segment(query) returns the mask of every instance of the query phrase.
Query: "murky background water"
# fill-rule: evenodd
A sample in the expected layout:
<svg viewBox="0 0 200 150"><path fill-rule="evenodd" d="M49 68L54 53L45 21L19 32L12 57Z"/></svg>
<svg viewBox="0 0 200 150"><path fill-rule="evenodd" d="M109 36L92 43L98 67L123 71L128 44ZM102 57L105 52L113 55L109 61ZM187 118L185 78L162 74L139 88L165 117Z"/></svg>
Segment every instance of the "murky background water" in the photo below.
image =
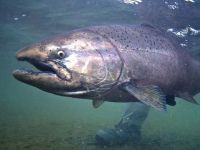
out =
<svg viewBox="0 0 200 150"><path fill-rule="evenodd" d="M43 92L33 87L21 83L15 80L12 76L12 71L20 66L24 65L16 61L15 56L16 51L30 44L41 40L50 36L66 32L73 29L86 26L108 24L137 24L142 22L149 23L158 28L172 32L177 35L177 40L192 54L198 57L200 53L200 2L196 0L170 0L166 1L160 0L126 0L122 1L112 0L34 0L20 0L16 1L10 0L0 0L0 85L0 149L4 150L23 149L63 149L86 150L103 149L93 144L94 138L97 130L106 127L113 127L119 120L122 114L124 104L109 103L107 102L98 109L93 109L90 101L57 96ZM107 147L108 150L117 149L131 150L135 149L154 150L158 149L191 150L200 150L200 107L177 99L178 104L174 107L169 107L168 113L161 113L152 109L148 118L143 126L142 133L142 139L139 143L122 147ZM196 96L196 98L200 103L200 97Z"/></svg>

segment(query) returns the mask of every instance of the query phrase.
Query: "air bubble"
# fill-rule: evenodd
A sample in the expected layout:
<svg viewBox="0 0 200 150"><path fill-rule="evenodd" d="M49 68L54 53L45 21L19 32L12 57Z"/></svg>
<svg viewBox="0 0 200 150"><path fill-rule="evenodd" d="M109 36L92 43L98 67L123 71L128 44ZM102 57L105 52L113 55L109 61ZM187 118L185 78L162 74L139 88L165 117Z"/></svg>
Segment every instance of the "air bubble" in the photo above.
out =
<svg viewBox="0 0 200 150"><path fill-rule="evenodd" d="M14 18L15 22L16 21L20 19L17 17Z"/></svg>

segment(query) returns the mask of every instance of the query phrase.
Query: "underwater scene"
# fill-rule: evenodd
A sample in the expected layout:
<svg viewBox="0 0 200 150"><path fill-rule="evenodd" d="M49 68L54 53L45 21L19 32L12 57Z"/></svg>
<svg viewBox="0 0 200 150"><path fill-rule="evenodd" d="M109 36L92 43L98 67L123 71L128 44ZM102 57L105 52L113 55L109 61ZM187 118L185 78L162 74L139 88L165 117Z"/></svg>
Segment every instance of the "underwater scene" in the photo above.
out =
<svg viewBox="0 0 200 150"><path fill-rule="evenodd" d="M0 0L0 79L0 150L99 150L103 149L112 150L200 150L200 99L200 0L194 0L33 0Z"/></svg>

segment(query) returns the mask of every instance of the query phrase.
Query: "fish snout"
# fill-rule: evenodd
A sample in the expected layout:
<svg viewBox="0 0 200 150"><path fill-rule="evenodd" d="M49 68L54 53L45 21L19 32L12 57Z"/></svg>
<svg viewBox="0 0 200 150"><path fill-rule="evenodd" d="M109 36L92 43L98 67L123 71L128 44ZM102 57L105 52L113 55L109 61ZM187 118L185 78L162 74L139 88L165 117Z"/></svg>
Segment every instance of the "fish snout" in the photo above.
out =
<svg viewBox="0 0 200 150"><path fill-rule="evenodd" d="M22 61L32 56L32 51L34 51L30 48L27 47L22 49L16 53L16 57L17 59Z"/></svg>
<svg viewBox="0 0 200 150"><path fill-rule="evenodd" d="M47 53L46 53L42 51L37 47L27 47L22 49L16 53L16 58L21 61L27 60L30 59L39 59L43 60L47 58Z"/></svg>

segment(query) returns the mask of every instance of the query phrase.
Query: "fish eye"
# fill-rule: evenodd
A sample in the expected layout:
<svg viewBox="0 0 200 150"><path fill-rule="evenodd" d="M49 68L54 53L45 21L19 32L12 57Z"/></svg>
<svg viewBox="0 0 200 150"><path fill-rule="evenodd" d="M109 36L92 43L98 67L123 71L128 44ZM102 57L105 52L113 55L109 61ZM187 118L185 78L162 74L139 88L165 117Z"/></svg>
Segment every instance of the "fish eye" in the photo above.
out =
<svg viewBox="0 0 200 150"><path fill-rule="evenodd" d="M57 52L57 54L60 58L64 58L65 56L65 55L64 51L61 50Z"/></svg>

